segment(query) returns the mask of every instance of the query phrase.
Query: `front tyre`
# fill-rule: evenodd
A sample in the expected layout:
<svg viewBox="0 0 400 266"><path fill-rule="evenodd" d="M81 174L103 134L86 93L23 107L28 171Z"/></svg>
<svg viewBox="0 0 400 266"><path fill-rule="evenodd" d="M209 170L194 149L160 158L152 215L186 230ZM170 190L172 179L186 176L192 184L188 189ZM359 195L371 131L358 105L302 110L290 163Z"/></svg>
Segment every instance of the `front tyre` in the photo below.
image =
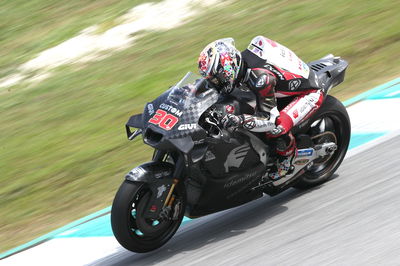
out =
<svg viewBox="0 0 400 266"><path fill-rule="evenodd" d="M307 133L313 140L315 145L331 142L336 142L337 148L332 156L326 156L315 160L313 165L302 175L294 186L295 188L306 189L316 186L325 182L330 178L340 165L344 158L348 148L350 140L351 127L349 117L346 109L341 102L332 96L328 95L324 103L314 116L311 119L309 128Z"/></svg>
<svg viewBox="0 0 400 266"><path fill-rule="evenodd" d="M147 211L144 207L152 195L151 191L145 183L133 182L125 180L121 185L114 199L111 211L111 222L113 233L120 244L125 248L131 251L139 253L149 252L158 248L165 244L175 233L179 227L183 218L186 200L184 190L181 185L176 186L174 193L175 199L172 208L172 212L175 216L157 220L147 219L143 218L143 213Z"/></svg>

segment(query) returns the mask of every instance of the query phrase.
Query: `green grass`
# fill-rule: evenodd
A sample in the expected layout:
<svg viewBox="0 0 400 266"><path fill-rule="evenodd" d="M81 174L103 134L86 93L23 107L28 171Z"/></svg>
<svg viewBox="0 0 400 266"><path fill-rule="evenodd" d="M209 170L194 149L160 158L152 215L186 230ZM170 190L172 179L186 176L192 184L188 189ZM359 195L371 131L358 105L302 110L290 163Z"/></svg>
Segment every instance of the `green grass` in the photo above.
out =
<svg viewBox="0 0 400 266"><path fill-rule="evenodd" d="M105 30L114 24L114 20L136 5L148 1L142 0L78 0L69 1L47 0L13 0L11 1L1 1L0 6L0 76L10 73L16 66L27 61L33 57L38 53L46 49L56 45L74 36L84 29L95 24L99 25L101 30ZM151 2L158 2L155 0Z"/></svg>
<svg viewBox="0 0 400 266"><path fill-rule="evenodd" d="M343 100L399 76L400 66L397 59L400 54L400 6L394 1L371 1L367 0L341 1L314 0L300 1L252 1L235 1L226 7L211 9L204 15L181 27L169 31L148 33L130 48L115 54L101 61L88 64L84 67L68 66L56 68L54 76L36 86L23 83L0 92L0 244L0 252L16 246L90 213L110 205L113 197L126 172L139 163L147 160L151 151L139 141L131 143L126 140L124 124L130 115L141 111L145 103L151 100L190 70L195 72L198 54L205 45L215 39L230 36L235 38L237 46L244 49L252 37L262 34L276 40L295 51L304 61L310 61L330 53L340 55L351 63L344 83L330 92ZM0 11L2 18L0 25L0 74L9 73L16 65L24 62L42 50L57 44L93 24L112 25L114 18L135 5L138 1L36 1L3 1Z"/></svg>

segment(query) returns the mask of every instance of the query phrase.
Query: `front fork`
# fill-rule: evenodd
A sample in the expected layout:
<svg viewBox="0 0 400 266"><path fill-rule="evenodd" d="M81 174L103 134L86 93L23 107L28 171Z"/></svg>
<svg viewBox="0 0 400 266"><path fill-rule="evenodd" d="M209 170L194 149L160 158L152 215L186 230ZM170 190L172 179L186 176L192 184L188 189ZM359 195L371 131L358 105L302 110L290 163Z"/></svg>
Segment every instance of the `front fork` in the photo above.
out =
<svg viewBox="0 0 400 266"><path fill-rule="evenodd" d="M170 187L166 198L163 204L162 210L161 211L159 215L161 219L169 219L172 208L173 205L175 200L175 196L173 193L183 175L184 161L184 157L180 155L177 155L174 161L175 161L175 166L173 175L174 179L172 179L172 183ZM153 161L164 161L168 159L169 154L163 151L156 150L153 155ZM172 219L177 219L177 214L180 211L176 210L175 210L173 216L172 214ZM179 202L176 204L179 205ZM174 158L169 158L172 159Z"/></svg>

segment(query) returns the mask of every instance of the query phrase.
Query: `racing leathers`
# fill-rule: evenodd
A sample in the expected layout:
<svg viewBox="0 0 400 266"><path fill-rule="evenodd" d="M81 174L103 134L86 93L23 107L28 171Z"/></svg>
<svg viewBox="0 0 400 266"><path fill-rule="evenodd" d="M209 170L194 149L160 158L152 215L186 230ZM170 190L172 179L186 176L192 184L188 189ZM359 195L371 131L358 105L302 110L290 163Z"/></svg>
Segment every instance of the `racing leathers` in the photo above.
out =
<svg viewBox="0 0 400 266"><path fill-rule="evenodd" d="M305 88L307 89L297 88L293 89L289 87L290 81L299 84L306 84L303 78L266 63L263 67L251 68L247 69L246 77L242 81L249 89L255 93L257 102L257 113L262 116L243 115L243 127L251 131L258 132L266 132L270 135L275 136L279 136L288 133L292 127L303 121L318 109L323 101L324 95L322 89L312 88ZM277 98L294 97L293 99L286 107L279 111L277 104ZM285 73L279 77L277 73ZM276 126L281 128L276 131Z"/></svg>
<svg viewBox="0 0 400 266"><path fill-rule="evenodd" d="M266 132L267 137L275 137L277 146L276 151L280 158L277 165L277 171L269 175L273 179L278 179L286 175L290 170L293 160L296 155L296 146L295 139L290 131L292 127L297 125L306 119L311 115L321 106L324 97L324 93L319 87L314 77L315 73L291 51L285 47L260 35L252 40L248 49L242 52L242 56L243 60L238 81L237 86L246 86L256 95L257 107L257 111L255 115L250 115L246 114L236 117L230 116L225 119L225 123L232 123L254 132ZM290 103L285 106L278 109L278 104L277 99L282 98L291 99ZM278 57L273 53L281 53ZM281 61L283 66L279 67Z"/></svg>

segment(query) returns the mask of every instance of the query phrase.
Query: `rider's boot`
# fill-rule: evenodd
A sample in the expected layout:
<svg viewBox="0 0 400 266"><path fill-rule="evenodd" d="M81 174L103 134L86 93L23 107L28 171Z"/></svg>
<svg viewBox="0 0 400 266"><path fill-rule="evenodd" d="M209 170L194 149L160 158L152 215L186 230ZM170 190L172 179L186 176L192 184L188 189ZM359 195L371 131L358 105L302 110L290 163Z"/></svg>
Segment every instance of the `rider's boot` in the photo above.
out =
<svg viewBox="0 0 400 266"><path fill-rule="evenodd" d="M293 162L297 154L297 150L295 140L291 132L278 138L276 144L277 144L276 153L278 154L278 158L276 166L276 170L269 174L270 178L275 181L293 172L294 169Z"/></svg>

